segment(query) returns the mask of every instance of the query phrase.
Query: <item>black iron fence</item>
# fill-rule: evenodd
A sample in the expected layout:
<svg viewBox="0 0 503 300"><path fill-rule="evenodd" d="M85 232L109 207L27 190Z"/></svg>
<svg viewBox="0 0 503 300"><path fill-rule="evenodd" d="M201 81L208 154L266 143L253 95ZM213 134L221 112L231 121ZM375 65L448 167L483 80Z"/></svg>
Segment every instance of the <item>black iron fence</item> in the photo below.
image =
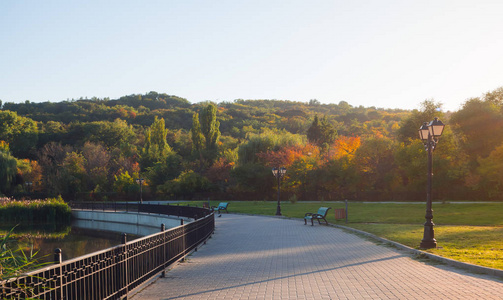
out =
<svg viewBox="0 0 503 300"><path fill-rule="evenodd" d="M158 273L163 271L171 264L183 258L193 250L197 250L198 245L206 241L214 231L214 214L207 209L191 207L141 204L134 206L130 204L126 207L132 211L151 212L195 218L193 222L128 242L124 234L121 245L63 262L61 260L61 253L55 253L55 264L50 266L27 273L19 277L0 282L0 299L24 299L28 298L43 299L118 299L127 298L128 292ZM109 206L94 207L91 209L122 210L126 204L110 203ZM73 203L72 208L87 208L90 203Z"/></svg>
<svg viewBox="0 0 503 300"><path fill-rule="evenodd" d="M127 202L74 202L69 205L75 209L111 211L122 211L139 212L152 213L182 217L198 219L206 216L212 213L212 211L194 206L193 207L187 206L170 205L160 204L143 204Z"/></svg>

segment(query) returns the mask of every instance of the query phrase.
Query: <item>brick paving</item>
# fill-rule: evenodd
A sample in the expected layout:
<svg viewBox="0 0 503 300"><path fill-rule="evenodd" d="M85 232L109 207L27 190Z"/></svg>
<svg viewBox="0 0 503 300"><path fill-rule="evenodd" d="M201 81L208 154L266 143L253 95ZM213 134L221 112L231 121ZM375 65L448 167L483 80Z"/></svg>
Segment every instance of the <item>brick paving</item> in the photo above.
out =
<svg viewBox="0 0 503 300"><path fill-rule="evenodd" d="M445 299L503 299L503 281L486 275L478 275L444 265L424 263L397 249L381 245L334 227L304 225L303 221L269 217L223 214L221 218L216 218L216 230L212 238L184 262L178 264L166 274L166 278L159 278L133 297L133 299L426 299L430 298Z"/></svg>

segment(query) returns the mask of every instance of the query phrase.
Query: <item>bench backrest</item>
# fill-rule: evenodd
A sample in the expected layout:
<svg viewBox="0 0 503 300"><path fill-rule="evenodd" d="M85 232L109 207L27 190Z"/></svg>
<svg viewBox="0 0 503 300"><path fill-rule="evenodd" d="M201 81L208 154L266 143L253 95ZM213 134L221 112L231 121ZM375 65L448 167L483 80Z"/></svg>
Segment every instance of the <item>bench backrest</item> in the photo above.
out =
<svg viewBox="0 0 503 300"><path fill-rule="evenodd" d="M329 209L332 209L329 207L320 207L317 213L318 214L323 216L326 217L326 215Z"/></svg>
<svg viewBox="0 0 503 300"><path fill-rule="evenodd" d="M228 205L228 203L224 202L220 203L219 202L218 208L221 209L226 209Z"/></svg>

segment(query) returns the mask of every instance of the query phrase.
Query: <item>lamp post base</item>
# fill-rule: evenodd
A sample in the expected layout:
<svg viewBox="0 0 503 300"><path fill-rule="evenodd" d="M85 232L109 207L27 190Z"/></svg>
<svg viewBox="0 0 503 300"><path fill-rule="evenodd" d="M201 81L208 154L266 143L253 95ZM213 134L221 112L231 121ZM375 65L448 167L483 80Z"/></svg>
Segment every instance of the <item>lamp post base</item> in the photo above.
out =
<svg viewBox="0 0 503 300"><path fill-rule="evenodd" d="M433 228L434 224L433 224L430 219L428 223L428 220L424 226L424 232L423 239L420 244L420 248L425 249L430 249L435 248L437 247L437 243L435 238L434 237L434 230Z"/></svg>
<svg viewBox="0 0 503 300"><path fill-rule="evenodd" d="M281 209L279 205L277 207L276 216L282 216L281 211Z"/></svg>
<svg viewBox="0 0 503 300"><path fill-rule="evenodd" d="M434 241L422 241L420 244L420 248L423 249L429 249L436 248L437 246L436 240L432 240Z"/></svg>

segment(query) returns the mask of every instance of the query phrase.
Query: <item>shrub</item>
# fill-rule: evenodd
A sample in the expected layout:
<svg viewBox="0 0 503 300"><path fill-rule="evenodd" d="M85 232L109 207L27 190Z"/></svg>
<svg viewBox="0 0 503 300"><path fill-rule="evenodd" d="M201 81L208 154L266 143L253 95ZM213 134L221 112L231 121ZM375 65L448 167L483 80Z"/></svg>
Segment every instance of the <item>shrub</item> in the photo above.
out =
<svg viewBox="0 0 503 300"><path fill-rule="evenodd" d="M0 202L0 220L4 223L11 223L28 222L32 223L53 222L69 222L71 218L71 208L65 203L61 197L57 198L54 198L42 200L29 200L21 201L2 198Z"/></svg>

